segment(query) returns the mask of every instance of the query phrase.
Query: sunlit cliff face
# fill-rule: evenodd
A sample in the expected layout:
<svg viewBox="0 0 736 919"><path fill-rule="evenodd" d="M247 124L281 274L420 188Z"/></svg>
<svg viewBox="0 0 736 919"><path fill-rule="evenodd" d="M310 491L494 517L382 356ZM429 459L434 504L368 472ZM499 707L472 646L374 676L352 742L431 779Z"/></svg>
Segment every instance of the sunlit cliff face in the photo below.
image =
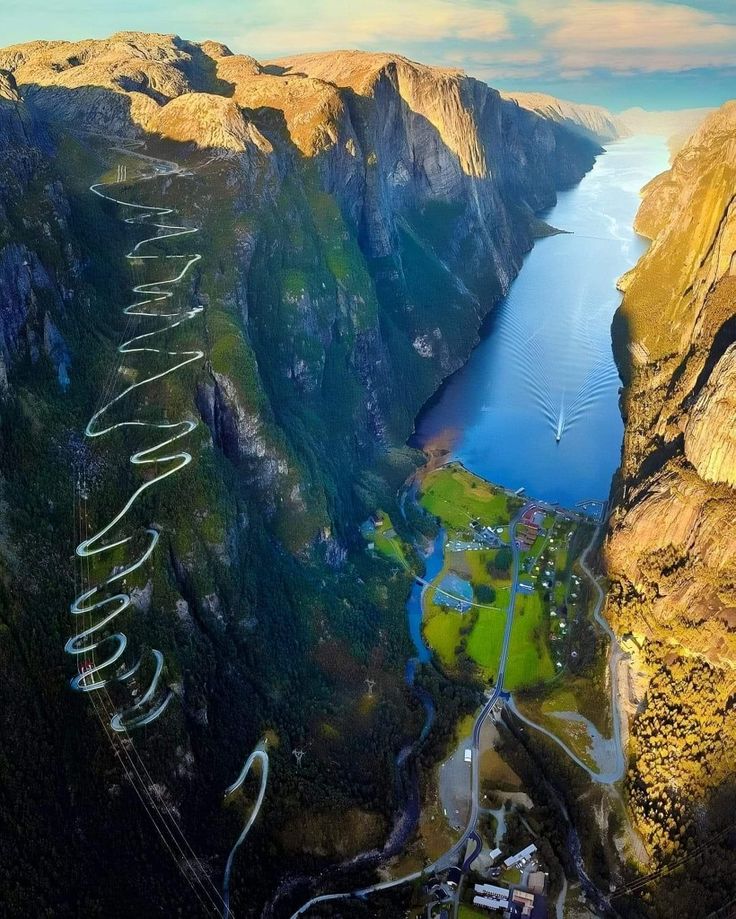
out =
<svg viewBox="0 0 736 919"><path fill-rule="evenodd" d="M679 827L693 820L699 806L707 804L711 790L729 778L736 749L736 631L736 543L731 532L736 513L736 453L733 430L736 383L733 346L736 341L736 210L732 193L736 176L736 104L730 103L709 117L674 160L672 168L647 186L636 227L654 239L651 248L624 280L624 298L618 319L625 323L633 342L629 353L619 356L629 382L623 397L626 429L621 472L605 555L611 582L608 612L620 632L637 632L645 645L639 660L651 679L645 706L634 722L633 735L636 755L632 772L634 813L656 849L665 854L679 847Z"/></svg>

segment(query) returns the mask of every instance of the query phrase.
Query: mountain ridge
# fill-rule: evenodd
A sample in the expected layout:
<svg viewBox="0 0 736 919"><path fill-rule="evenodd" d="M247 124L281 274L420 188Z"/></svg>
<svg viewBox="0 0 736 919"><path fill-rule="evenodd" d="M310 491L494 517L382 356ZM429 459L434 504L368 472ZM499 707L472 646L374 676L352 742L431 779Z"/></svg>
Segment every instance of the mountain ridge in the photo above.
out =
<svg viewBox="0 0 736 919"><path fill-rule="evenodd" d="M602 144L625 138L632 133L623 117L615 114L602 106L586 103L574 102L543 93L503 91L502 96L540 115L565 125Z"/></svg>
<svg viewBox="0 0 736 919"><path fill-rule="evenodd" d="M395 493L420 460L404 443L420 406L473 348L483 319L507 289L540 228L537 214L591 167L601 147L510 103L477 81L402 64L380 68L359 93L318 77L279 74L221 44L120 32L106 41L34 43L0 50L4 98L0 103L0 344L0 662L6 675L0 694L0 743L10 765L2 778L9 795L0 811L0 863L23 866L6 884L10 909L71 919L78 914L192 914L196 907L173 862L149 843L151 830L87 701L68 691L63 649L71 630L73 513L84 468L85 525L99 528L142 482L128 457L142 448L133 427L91 444L82 433L103 391L144 375L154 358L142 351L121 356L133 286L156 279L155 262L125 258L149 231L88 188L109 186L116 198L172 213L171 221L199 232L148 244L158 254L200 256L176 291L177 303L193 320L170 330L172 352L204 351L204 359L145 388L141 407L196 421L188 445L193 461L135 507L133 533L158 533L156 554L128 580L133 601L118 621L134 646L161 650L173 703L135 742L157 789L213 872L242 829L238 808L222 807L222 794L242 767L244 753L268 738L269 787L253 838L250 870L233 877L233 911L263 907L284 877L320 872L366 848L377 853L366 869L391 856L412 826L411 809L460 714L475 708L481 687L452 683L431 667L417 672L417 686L431 686L439 714L419 758L405 756L421 733L426 712L404 676L412 652L404 611L411 578L394 560L367 553L357 524L380 507L404 528ZM363 704L367 677L376 682L375 707ZM344 840L345 813L364 829ZM291 750L308 750L298 773ZM36 883L39 863L49 884Z"/></svg>

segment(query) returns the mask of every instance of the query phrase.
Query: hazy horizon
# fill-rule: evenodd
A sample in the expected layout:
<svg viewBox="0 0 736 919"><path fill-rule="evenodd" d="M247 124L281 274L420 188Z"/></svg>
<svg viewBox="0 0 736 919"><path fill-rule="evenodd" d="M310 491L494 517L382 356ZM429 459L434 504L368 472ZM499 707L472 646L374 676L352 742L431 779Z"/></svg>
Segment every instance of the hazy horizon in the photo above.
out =
<svg viewBox="0 0 736 919"><path fill-rule="evenodd" d="M226 43L232 50L266 60L297 53L355 48L400 54L436 66L457 67L495 87L510 91L543 92L576 102L602 105L615 112L637 106L656 111L717 106L736 95L736 68L732 53L736 43L736 5L723 0L563 0L554 5L537 0L405 0L397 10L389 0L376 0L370 8L353 9L337 0L271 0L253 0L245 8L234 0L222 0L207 10L193 0L163 0L155 8L136 0L121 7L95 9L93 30L89 28L90 8L83 0L71 0L62 8L45 0L23 3L13 0L5 5L2 21L3 45L39 39L48 40L98 38L123 30L174 33L193 41L210 39Z"/></svg>

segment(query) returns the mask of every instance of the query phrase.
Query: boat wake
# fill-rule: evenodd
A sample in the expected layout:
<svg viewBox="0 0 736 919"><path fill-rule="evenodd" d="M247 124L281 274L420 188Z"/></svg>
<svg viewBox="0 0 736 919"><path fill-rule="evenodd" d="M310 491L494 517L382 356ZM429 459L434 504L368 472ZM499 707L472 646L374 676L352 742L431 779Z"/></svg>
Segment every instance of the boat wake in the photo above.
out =
<svg viewBox="0 0 736 919"><path fill-rule="evenodd" d="M507 312L499 320L498 335L504 335L513 343L510 352L514 377L519 380L530 403L541 413L557 443L592 409L598 400L608 394L619 381L618 372L609 349L596 342L592 334L590 317L582 315L563 341L559 335L551 347L541 345L541 339L552 336L547 320L531 332L518 318ZM580 354L587 357L583 365L589 368L581 381ZM491 411L490 405L483 410Z"/></svg>

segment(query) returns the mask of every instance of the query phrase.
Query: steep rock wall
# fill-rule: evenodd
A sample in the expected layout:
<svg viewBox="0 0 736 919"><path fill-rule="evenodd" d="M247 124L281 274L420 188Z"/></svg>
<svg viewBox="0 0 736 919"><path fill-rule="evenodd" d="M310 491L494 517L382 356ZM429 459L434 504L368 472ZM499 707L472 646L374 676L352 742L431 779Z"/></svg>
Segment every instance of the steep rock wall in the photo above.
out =
<svg viewBox="0 0 736 919"><path fill-rule="evenodd" d="M288 828L323 819L324 801L333 802L336 824L355 806L386 834L401 803L393 757L420 732L424 711L405 691L407 573L365 553L354 523L371 508L395 511L395 490L417 460L402 446L421 404L470 351L482 318L509 284L540 225L534 213L590 167L599 148L507 102L482 84L386 56L362 83L286 72L208 42L199 45L171 36L121 33L103 41L34 43L0 51L0 105L3 180L0 184L0 290L13 308L2 316L3 386L0 421L0 657L3 669L0 733L13 805L2 809L2 856L23 866L5 899L15 911L113 914L123 901L133 914L192 911L175 865L148 848L143 872L128 872L125 860L150 830L90 709L68 692L61 650L70 632L74 488L80 464L86 469L89 525L102 525L107 510L122 506L141 479L128 462L140 432L127 430L91 445L81 433L104 392L146 371L150 355L132 355L118 372L131 286L156 266L130 265L124 256L148 230L88 192L93 181L114 181L121 163L131 176L115 185L122 199L168 208L199 234L160 242L162 254L202 254L176 295L204 310L172 336L206 352L205 360L146 389L135 409L202 420L187 442L194 461L137 505L131 531L154 525L161 534L156 555L132 590L124 628L138 643L162 649L175 700L142 750L160 797L179 813L198 851L221 855L240 831L236 813L221 810L222 792L242 764L243 752L267 735L271 758L267 818L258 822L263 844L236 894L243 913L272 894L283 872L305 870ZM380 688L380 705L364 711L357 690L370 672ZM291 749L309 741L309 766L295 774ZM134 153L181 163L177 172L160 169ZM453 705L474 705L474 692L453 687ZM50 885L35 883L42 850ZM320 870L325 858L310 851L309 864ZM42 813L42 831L27 820Z"/></svg>
<svg viewBox="0 0 736 919"><path fill-rule="evenodd" d="M637 220L638 230L654 237L651 248L623 280L624 298L613 326L619 346L619 363L627 384L621 401L626 423L621 472L614 489L612 518L604 553L611 582L608 613L619 632L632 632L644 647L640 659L652 683L633 726L634 758L630 777L634 810L647 839L661 856L681 846L680 829L692 826L711 789L729 778L736 752L736 542L732 536L736 513L734 424L736 315L736 209L736 103L730 103L709 117L676 157L670 170L648 184Z"/></svg>
<svg viewBox="0 0 736 919"><path fill-rule="evenodd" d="M544 117L565 125L575 131L600 143L606 143L628 137L631 131L624 117L617 116L601 106L577 103L559 99L548 94L528 92L507 92L504 96L518 103L521 107L531 110Z"/></svg>

